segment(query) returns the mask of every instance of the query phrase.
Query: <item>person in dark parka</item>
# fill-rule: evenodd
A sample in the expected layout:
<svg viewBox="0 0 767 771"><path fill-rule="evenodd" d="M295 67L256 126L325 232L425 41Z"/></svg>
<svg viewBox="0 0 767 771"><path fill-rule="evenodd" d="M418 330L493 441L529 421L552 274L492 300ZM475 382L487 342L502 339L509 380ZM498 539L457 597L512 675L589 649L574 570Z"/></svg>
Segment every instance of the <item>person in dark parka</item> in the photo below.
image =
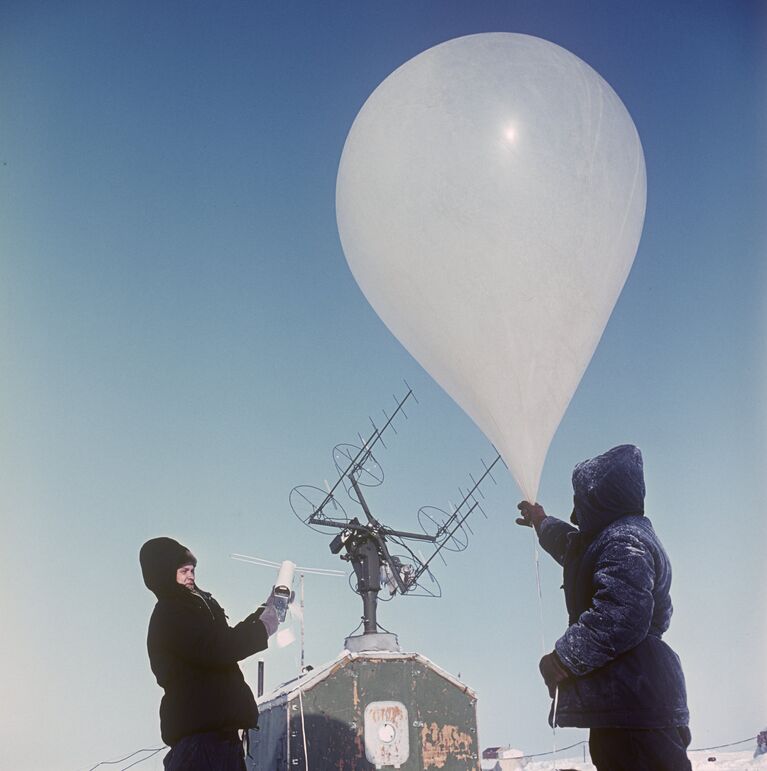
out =
<svg viewBox="0 0 767 771"><path fill-rule="evenodd" d="M276 631L279 621L271 600L233 628L228 625L223 609L210 594L198 588L195 583L196 558L187 548L170 538L155 538L145 543L140 550L140 562L145 585L158 597L149 624L147 644L151 668L164 693L159 710L162 740L172 748L163 760L167 771L245 771L244 757L238 730L257 726L258 711L252 692L246 683L237 662L268 647L268 636Z"/></svg>
<svg viewBox="0 0 767 771"><path fill-rule="evenodd" d="M517 523L535 527L541 546L563 566L565 597L570 626L555 644L554 650L541 659L540 669L553 700L549 724L590 728L590 753L598 771L685 771L691 767L685 751L690 741L685 683L679 657L661 638L669 626L672 610L670 595L671 571L670 561L644 511L645 491L642 456L634 445L622 445L576 466L572 476L574 496L573 526L546 514L540 505L524 501L518 505L522 515Z"/></svg>

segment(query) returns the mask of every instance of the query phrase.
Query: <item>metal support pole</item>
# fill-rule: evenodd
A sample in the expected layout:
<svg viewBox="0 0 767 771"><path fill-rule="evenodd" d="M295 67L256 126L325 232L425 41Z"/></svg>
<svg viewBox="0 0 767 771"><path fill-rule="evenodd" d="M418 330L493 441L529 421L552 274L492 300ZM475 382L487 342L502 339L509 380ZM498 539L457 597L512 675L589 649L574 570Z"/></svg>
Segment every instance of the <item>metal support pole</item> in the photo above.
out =
<svg viewBox="0 0 767 771"><path fill-rule="evenodd" d="M378 546L374 540L366 538L360 543L355 545L352 555L352 561L358 584L358 590L363 600L363 614L364 634L374 634L378 632L377 617L377 596L380 589L380 560Z"/></svg>
<svg viewBox="0 0 767 771"><path fill-rule="evenodd" d="M304 573L299 573L299 591L300 613L300 673L303 674L305 665L305 641L304 618Z"/></svg>

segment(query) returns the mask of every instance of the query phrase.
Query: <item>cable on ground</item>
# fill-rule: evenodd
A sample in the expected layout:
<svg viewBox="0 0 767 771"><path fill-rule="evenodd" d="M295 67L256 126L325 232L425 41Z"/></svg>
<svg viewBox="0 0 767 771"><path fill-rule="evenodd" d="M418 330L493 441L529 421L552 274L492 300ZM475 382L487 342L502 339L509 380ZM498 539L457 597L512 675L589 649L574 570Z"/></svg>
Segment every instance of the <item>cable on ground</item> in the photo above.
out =
<svg viewBox="0 0 767 771"><path fill-rule="evenodd" d="M129 765L135 765L151 757L164 749L167 749L167 745L164 745L159 748L145 748L139 749L117 760L105 761L101 761L87 771L93 771L99 767L105 765L115 765L123 762L142 752L148 752L152 754ZM129 768L130 766L124 767Z"/></svg>
<svg viewBox="0 0 767 771"><path fill-rule="evenodd" d="M688 748L687 752L699 752L725 748L734 746L756 740L757 735L741 740L719 745L706 747ZM531 754L522 755L517 759L524 759L537 757L550 756L588 743L588 740L582 740L569 746L558 749L554 752L551 751Z"/></svg>

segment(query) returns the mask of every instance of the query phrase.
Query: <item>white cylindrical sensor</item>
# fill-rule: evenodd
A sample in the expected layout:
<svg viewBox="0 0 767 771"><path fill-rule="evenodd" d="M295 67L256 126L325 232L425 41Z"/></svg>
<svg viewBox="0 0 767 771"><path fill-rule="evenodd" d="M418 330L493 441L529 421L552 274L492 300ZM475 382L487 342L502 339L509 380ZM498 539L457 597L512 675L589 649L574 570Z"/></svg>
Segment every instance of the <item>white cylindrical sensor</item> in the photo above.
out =
<svg viewBox="0 0 767 771"><path fill-rule="evenodd" d="M285 619L292 591L294 573L296 566L294 562L286 560L281 563L276 582L273 589L274 604L281 624Z"/></svg>
<svg viewBox="0 0 767 771"><path fill-rule="evenodd" d="M275 592L285 593L289 596L292 590L294 572L296 567L295 563L289 560L285 560L281 564L275 584Z"/></svg>

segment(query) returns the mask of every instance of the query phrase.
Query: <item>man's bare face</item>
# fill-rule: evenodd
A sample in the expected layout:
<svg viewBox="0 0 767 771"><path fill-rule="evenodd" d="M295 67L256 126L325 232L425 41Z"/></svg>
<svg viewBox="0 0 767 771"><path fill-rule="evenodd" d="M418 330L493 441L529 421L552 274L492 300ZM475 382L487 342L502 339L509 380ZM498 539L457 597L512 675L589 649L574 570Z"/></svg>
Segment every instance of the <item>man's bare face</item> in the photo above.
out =
<svg viewBox="0 0 767 771"><path fill-rule="evenodd" d="M195 566L192 564L187 564L178 568L176 572L176 579L177 583L182 585L191 590L195 589Z"/></svg>

